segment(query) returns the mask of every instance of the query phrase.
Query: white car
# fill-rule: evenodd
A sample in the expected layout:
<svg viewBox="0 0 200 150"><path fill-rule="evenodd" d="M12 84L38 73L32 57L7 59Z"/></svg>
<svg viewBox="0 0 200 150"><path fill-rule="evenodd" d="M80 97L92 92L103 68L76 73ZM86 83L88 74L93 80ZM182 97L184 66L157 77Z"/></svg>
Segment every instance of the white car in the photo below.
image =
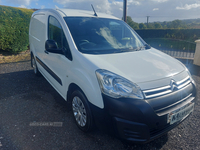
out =
<svg viewBox="0 0 200 150"><path fill-rule="evenodd" d="M94 125L104 129L107 129L122 139L135 142L147 142L158 137L172 129L180 123L193 112L196 93L196 88L195 83L186 67L179 61L149 46L138 36L136 32L123 21L113 16L107 14L97 13L90 11L63 9L45 9L34 12L31 18L29 32L29 36L32 66L36 75L42 74L55 89L71 106L74 118L77 125L81 130L87 132L93 129Z"/></svg>

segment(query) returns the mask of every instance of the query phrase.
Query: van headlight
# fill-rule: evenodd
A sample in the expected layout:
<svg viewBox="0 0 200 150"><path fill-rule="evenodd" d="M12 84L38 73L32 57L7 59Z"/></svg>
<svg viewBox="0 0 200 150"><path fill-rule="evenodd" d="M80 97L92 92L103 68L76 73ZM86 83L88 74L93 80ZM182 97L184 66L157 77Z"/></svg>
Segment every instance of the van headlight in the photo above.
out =
<svg viewBox="0 0 200 150"><path fill-rule="evenodd" d="M99 83L102 93L111 97L116 98L124 97L128 98L143 99L143 94L141 90L137 84L135 84L128 80L120 76L106 70L104 70L100 69L96 71L97 78L99 82Z"/></svg>

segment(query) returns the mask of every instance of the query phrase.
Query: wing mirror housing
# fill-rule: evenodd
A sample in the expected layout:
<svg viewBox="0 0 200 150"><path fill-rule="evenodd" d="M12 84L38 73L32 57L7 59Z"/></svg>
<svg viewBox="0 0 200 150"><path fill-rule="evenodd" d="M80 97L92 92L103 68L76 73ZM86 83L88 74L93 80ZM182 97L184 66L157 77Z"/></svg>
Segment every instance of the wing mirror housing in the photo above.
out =
<svg viewBox="0 0 200 150"><path fill-rule="evenodd" d="M64 54L62 49L59 49L57 43L53 40L47 40L45 43L45 51L50 53L63 54Z"/></svg>

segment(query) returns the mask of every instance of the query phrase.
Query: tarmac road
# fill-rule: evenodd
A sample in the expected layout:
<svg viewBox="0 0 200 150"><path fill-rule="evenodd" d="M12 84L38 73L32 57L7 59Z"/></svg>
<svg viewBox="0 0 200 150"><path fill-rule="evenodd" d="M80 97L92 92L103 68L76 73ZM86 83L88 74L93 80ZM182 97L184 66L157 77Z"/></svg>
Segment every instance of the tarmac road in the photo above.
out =
<svg viewBox="0 0 200 150"><path fill-rule="evenodd" d="M193 114L177 127L169 132L165 135L147 144L142 145L125 143L112 136L97 130L91 133L84 133L77 128L71 114L62 98L51 86L45 79L44 77L36 77L33 73L32 69L30 66L30 61L24 62L5 64L0 64L0 149L11 150L38 150L42 149L53 150L63 149L72 150L107 150L105 149L124 150L138 149L151 150L160 149L167 150L171 149L189 150L200 149L200 90L200 68L192 65L190 66L193 77L197 84L198 93L197 102Z"/></svg>

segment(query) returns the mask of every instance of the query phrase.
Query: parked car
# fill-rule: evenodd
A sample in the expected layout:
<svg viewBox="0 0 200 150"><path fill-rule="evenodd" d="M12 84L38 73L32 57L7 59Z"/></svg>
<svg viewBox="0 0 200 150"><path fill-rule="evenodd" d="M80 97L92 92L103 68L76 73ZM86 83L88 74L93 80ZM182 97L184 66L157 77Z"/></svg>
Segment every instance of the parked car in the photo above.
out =
<svg viewBox="0 0 200 150"><path fill-rule="evenodd" d="M154 139L173 129L193 112L195 102L196 90L195 83L186 67L179 61L147 45L136 32L123 21L111 15L89 11L64 9L46 9L37 11L32 15L30 23L29 36L31 56L31 62L35 75L42 74L61 96L71 105L73 116L78 127L85 132L91 131L95 125L99 127L108 129L118 137L125 140L143 143Z"/></svg>

